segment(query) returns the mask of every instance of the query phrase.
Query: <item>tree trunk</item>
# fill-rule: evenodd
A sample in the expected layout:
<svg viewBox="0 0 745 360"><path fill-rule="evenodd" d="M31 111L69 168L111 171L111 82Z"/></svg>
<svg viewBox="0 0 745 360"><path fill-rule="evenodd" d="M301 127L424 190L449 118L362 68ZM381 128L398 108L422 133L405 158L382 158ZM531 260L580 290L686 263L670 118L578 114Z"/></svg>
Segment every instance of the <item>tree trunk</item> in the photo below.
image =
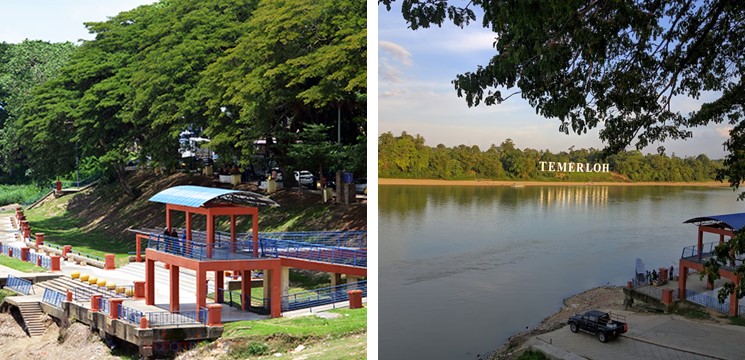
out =
<svg viewBox="0 0 745 360"><path fill-rule="evenodd" d="M128 183L126 176L126 172L124 168L123 164L113 164L113 166L117 176L117 179L121 187L124 191L126 195L128 195L131 199L135 199L137 197L134 193L131 187Z"/></svg>

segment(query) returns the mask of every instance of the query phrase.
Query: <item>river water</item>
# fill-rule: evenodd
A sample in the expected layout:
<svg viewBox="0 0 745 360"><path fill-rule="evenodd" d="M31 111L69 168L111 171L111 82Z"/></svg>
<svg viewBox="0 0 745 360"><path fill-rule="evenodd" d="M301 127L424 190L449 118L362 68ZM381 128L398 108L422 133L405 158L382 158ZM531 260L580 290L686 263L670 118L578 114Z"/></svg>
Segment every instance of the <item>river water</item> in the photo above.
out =
<svg viewBox="0 0 745 360"><path fill-rule="evenodd" d="M564 298L591 288L607 284L624 285L634 274L635 258L641 258L648 269L677 265L682 249L696 243L696 226L682 222L692 217L742 212L745 204L736 201L736 193L729 188L610 186L547 186L516 188L505 186L379 186L379 354L381 359L472 359L496 349L510 336L528 327L532 327L561 307Z"/></svg>

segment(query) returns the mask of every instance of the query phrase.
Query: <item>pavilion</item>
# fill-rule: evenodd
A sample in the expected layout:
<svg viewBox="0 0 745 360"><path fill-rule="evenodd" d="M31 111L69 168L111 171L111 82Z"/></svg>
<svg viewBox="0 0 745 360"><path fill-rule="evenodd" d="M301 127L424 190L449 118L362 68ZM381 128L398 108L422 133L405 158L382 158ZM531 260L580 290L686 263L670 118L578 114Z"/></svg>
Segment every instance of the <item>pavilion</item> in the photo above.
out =
<svg viewBox="0 0 745 360"><path fill-rule="evenodd" d="M703 271L705 261L712 256L716 245L724 243L726 238L731 239L735 233L745 227L745 213L730 214L698 217L687 220L683 223L692 223L698 226L697 245L686 247L683 252L679 261L679 270L678 295L680 299L686 299L686 288L688 269L694 269L700 272ZM721 266L719 272L720 276L729 280L735 283L739 283L739 277L733 273L733 267L725 266ZM733 292L729 299L729 316L737 316L738 312L738 297ZM718 242L703 243L704 234L711 234L718 235ZM713 290L714 284L707 281L707 289Z"/></svg>

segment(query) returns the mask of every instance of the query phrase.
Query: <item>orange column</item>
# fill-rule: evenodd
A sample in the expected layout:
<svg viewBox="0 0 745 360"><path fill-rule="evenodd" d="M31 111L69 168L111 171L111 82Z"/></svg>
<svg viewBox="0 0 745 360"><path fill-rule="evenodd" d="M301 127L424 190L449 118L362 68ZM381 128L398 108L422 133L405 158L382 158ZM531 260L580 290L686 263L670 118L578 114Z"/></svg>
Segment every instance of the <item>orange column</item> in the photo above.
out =
<svg viewBox="0 0 745 360"><path fill-rule="evenodd" d="M21 251L21 260L24 261L28 261L29 254L29 250L30 248L24 246L20 249Z"/></svg>
<svg viewBox="0 0 745 360"><path fill-rule="evenodd" d="M62 251L62 257L68 258L67 257L67 255L71 252L72 246L70 245L64 245Z"/></svg>
<svg viewBox="0 0 745 360"><path fill-rule="evenodd" d="M218 304L210 304L208 307L208 313L207 326L222 326L221 317L222 305Z"/></svg>
<svg viewBox="0 0 745 360"><path fill-rule="evenodd" d="M44 241L44 233L36 233L36 238L35 243L37 250L38 248L38 247L42 245Z"/></svg>
<svg viewBox="0 0 745 360"><path fill-rule="evenodd" d="M170 231L171 229L171 211L170 204L167 204L166 207L166 226Z"/></svg>
<svg viewBox="0 0 745 360"><path fill-rule="evenodd" d="M251 284L251 270L243 270L242 273L241 287L242 299L241 304L244 311L248 310L250 306Z"/></svg>
<svg viewBox="0 0 745 360"><path fill-rule="evenodd" d="M215 271L215 291L216 299L218 303L223 303L224 301L224 293L220 290L224 288L224 272L222 271Z"/></svg>
<svg viewBox="0 0 745 360"><path fill-rule="evenodd" d="M136 236L136 254L135 256L136 262L142 262L141 251L141 236L142 235L138 234Z"/></svg>
<svg viewBox="0 0 745 360"><path fill-rule="evenodd" d="M179 266L172 265L169 272L170 276L170 299L169 297L170 305L170 311L175 312L179 311L180 307L179 296Z"/></svg>
<svg viewBox="0 0 745 360"><path fill-rule="evenodd" d="M125 299L121 298L113 298L109 299L110 304L110 308L109 317L112 319L118 319L119 307Z"/></svg>
<svg viewBox="0 0 745 360"><path fill-rule="evenodd" d="M53 256L50 256L51 262L50 271L61 271L60 266L60 256L55 255L51 255Z"/></svg>
<svg viewBox="0 0 745 360"><path fill-rule="evenodd" d="M252 215L252 225L253 247L253 257L256 258L259 256L258 251L258 212L256 209Z"/></svg>
<svg viewBox="0 0 745 360"><path fill-rule="evenodd" d="M206 237L207 235L206 244L206 250L207 258L212 258L212 249L214 241L214 218L211 212L208 210L207 217L207 222Z"/></svg>
<svg viewBox="0 0 745 360"><path fill-rule="evenodd" d="M734 292L730 294L729 305L729 316L734 317L738 316L738 300L737 296L735 292Z"/></svg>
<svg viewBox="0 0 745 360"><path fill-rule="evenodd" d="M155 261L150 259L146 258L146 264L145 299L147 305L155 305Z"/></svg>
<svg viewBox="0 0 745 360"><path fill-rule="evenodd" d="M235 253L236 249L236 218L235 214L230 216L231 226L230 230L231 232L231 242L230 251Z"/></svg>
<svg viewBox="0 0 745 360"><path fill-rule="evenodd" d="M93 312L97 312L100 310L98 304L98 299L102 298L102 295L98 294L96 295L92 295L91 298L91 311Z"/></svg>
<svg viewBox="0 0 745 360"><path fill-rule="evenodd" d="M698 229L698 239L697 243L698 249L698 258L699 262L701 261L702 257L703 236L703 231L701 225L700 225Z"/></svg>
<svg viewBox="0 0 745 360"><path fill-rule="evenodd" d="M133 295L135 299L141 299L145 297L145 281L133 281L134 286L134 293Z"/></svg>
<svg viewBox="0 0 745 360"><path fill-rule="evenodd" d="M281 317L281 282L282 278L281 271L281 266L274 266L271 270L270 284L271 282L271 293L270 297L271 305L271 317L276 318Z"/></svg>
<svg viewBox="0 0 745 360"><path fill-rule="evenodd" d="M350 309L355 309L362 308L362 290L348 290L347 292L349 299L349 303Z"/></svg>
<svg viewBox="0 0 745 360"><path fill-rule="evenodd" d="M201 269L197 269L196 278L196 297L197 311L199 308L206 307L206 299L207 283L206 272Z"/></svg>
<svg viewBox="0 0 745 360"><path fill-rule="evenodd" d="M679 262L678 271L679 269L679 276L678 280L679 282L678 286L679 294L678 292L679 298L679 299L684 300L686 299L686 288L687 272L687 268L685 267Z"/></svg>
<svg viewBox="0 0 745 360"><path fill-rule="evenodd" d="M105 254L105 261L104 270L114 270L115 268L115 255L113 254Z"/></svg>

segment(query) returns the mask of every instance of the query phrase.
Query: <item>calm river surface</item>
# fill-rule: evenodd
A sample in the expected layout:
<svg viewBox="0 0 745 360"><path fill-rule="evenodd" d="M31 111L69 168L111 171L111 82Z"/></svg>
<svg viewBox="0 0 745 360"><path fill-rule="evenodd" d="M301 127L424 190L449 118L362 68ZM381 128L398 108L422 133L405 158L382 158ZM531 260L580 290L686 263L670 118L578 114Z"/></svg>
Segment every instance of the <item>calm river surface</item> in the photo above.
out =
<svg viewBox="0 0 745 360"><path fill-rule="evenodd" d="M511 335L528 327L532 327L561 307L564 298L591 288L607 284L622 285L633 276L635 259L640 257L648 268L676 265L683 247L696 244L696 227L682 222L693 217L745 211L745 204L736 201L736 193L729 188L606 186L477 187L459 186L379 186L379 354L381 359L472 359L496 349Z"/></svg>

